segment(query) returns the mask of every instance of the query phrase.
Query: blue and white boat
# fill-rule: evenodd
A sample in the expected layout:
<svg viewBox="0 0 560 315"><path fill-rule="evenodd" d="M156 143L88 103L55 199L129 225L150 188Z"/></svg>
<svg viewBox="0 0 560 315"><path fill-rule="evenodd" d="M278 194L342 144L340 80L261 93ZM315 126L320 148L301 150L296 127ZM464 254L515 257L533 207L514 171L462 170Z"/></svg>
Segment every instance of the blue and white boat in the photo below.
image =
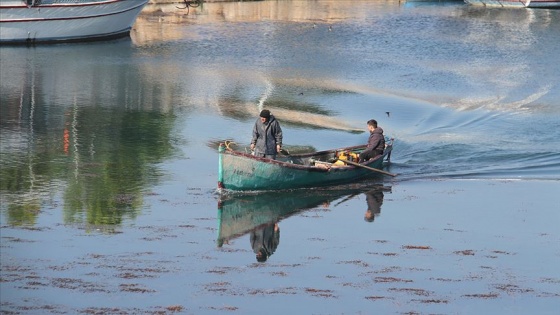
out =
<svg viewBox="0 0 560 315"><path fill-rule="evenodd" d="M48 43L79 41L89 41L123 37L128 35L139 14L149 0L0 0L0 44L25 44Z"/></svg>

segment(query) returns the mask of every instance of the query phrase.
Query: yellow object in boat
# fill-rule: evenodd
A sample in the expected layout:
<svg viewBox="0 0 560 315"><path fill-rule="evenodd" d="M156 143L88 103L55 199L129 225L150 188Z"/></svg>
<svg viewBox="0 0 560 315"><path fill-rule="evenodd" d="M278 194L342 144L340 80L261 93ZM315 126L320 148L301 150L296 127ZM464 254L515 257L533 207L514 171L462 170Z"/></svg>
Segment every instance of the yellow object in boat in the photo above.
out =
<svg viewBox="0 0 560 315"><path fill-rule="evenodd" d="M346 165L343 161L339 160L337 160L337 161L333 163L333 165L338 166L342 166Z"/></svg>
<svg viewBox="0 0 560 315"><path fill-rule="evenodd" d="M346 165L342 160L346 160L354 162L358 162L359 158L359 156L357 153L346 151L344 151L337 154L337 158L340 159L336 161L333 165Z"/></svg>

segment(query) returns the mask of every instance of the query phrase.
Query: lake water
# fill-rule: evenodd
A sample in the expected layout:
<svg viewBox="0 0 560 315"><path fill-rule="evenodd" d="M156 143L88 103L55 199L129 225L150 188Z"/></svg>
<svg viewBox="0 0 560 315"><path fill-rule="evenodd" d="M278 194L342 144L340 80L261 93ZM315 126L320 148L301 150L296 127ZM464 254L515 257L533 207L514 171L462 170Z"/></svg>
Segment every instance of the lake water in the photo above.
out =
<svg viewBox="0 0 560 315"><path fill-rule="evenodd" d="M524 314L538 308L551 315L560 305L560 273L549 264L560 260L560 215L560 10L517 10L470 7L459 2L319 1L212 2L186 12L172 5L146 6L129 38L109 42L29 47L0 47L1 281L1 311L26 313L67 312L147 313L152 312L221 313L255 313L270 304L284 305L277 311L299 311L318 314L367 313L376 308L383 313L480 313L486 311ZM217 193L217 144L226 139L235 141L240 149L248 147L253 123L262 108L270 109L283 125L285 147L294 152L308 148L320 150L366 143L366 121L373 117L396 143L388 170L399 175L335 189L221 198ZM257 264L250 246L247 226L262 224L281 220L282 236L277 252L265 264ZM362 219L371 196L381 195L383 214L370 223ZM235 218L226 217L228 211L239 213Z"/></svg>

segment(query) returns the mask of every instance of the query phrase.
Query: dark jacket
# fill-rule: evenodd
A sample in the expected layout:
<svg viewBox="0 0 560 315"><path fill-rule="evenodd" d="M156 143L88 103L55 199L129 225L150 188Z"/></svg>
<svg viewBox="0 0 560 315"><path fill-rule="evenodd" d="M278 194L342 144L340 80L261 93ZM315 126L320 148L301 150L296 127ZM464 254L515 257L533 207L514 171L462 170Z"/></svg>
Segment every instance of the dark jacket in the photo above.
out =
<svg viewBox="0 0 560 315"><path fill-rule="evenodd" d="M262 123L259 117L255 123L253 130L251 144L255 144L255 152L258 154L274 155L277 153L276 146L278 145L282 146L282 130L279 123L272 114L269 119L266 123Z"/></svg>
<svg viewBox="0 0 560 315"><path fill-rule="evenodd" d="M277 248L279 244L280 233L279 230L275 231L275 223L271 223L256 229L251 232L250 238L251 246L254 252L258 253L261 248L265 248L268 257L274 253Z"/></svg>
<svg viewBox="0 0 560 315"><path fill-rule="evenodd" d="M377 151L381 153L384 151L385 147L385 139L383 134L383 130L381 127L377 127L374 131L370 133L370 137L369 135L366 151Z"/></svg>

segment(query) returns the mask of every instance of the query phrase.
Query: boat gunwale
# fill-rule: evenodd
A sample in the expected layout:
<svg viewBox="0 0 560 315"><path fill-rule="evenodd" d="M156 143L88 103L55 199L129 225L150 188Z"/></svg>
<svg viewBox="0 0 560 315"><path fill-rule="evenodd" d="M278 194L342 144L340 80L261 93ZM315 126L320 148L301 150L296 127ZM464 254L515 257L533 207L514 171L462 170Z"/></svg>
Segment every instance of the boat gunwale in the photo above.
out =
<svg viewBox="0 0 560 315"><path fill-rule="evenodd" d="M274 164L286 168L301 170L321 172L354 170L360 167L350 165L339 166L327 168L310 165L297 164L283 161L270 159L262 157L258 157L251 154L233 150L234 149L227 149L222 153L246 158L268 164ZM358 146L353 146L334 149L298 154L289 154L288 157L305 158L310 158L314 156L326 155L331 153L334 155L339 151L346 151L360 149L365 149L367 145L356 145ZM371 159L359 165L367 166L386 156L392 149L392 144L389 144L386 148L383 154L379 155L372 159Z"/></svg>

